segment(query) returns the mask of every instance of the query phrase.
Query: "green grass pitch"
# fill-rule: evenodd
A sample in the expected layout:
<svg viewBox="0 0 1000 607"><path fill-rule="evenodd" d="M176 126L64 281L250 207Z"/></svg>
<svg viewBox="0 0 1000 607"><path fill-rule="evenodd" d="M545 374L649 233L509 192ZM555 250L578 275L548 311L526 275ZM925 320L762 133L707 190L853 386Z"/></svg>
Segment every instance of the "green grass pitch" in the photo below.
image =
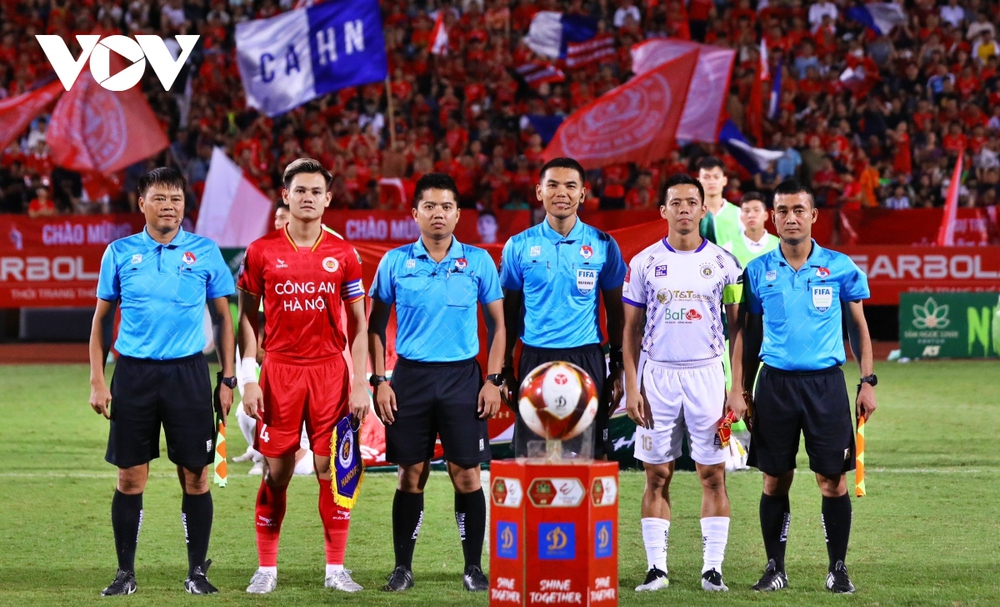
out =
<svg viewBox="0 0 1000 607"><path fill-rule="evenodd" d="M89 409L87 371L84 365L4 367L0 371L0 605L292 605L487 605L487 597L461 591L461 552L452 513L452 494L446 475L436 472L428 485L425 522L416 549L414 570L417 586L405 595L388 595L377 591L393 565L390 519L395 474L368 474L353 520L347 564L366 591L350 596L323 589L323 547L316 503L317 484L311 477L293 479L279 558L279 588L270 596L250 597L243 591L256 564L252 507L260 478L247 476L248 464L230 464L229 487L213 490L216 517L209 557L215 561L209 576L222 592L214 597L190 597L183 592L186 558L179 515L180 490L172 467L164 457L153 463L137 560L138 594L122 599L101 599L98 594L116 572L109 511L116 471L103 461L107 422ZM824 589L826 558L819 513L820 495L808 470L794 484L787 565L791 588L774 595L756 595L748 588L760 576L764 558L757 517L761 480L755 471L729 475L733 516L724 574L732 592L711 596L700 590L699 486L693 473L678 473L673 486L673 520L669 550L670 589L641 596L631 590L642 579L645 567L638 517L643 480L639 472L622 472L620 543L620 601L622 605L826 605L988 607L1000 605L1000 447L997 436L1000 413L1000 369L995 361L879 364L878 410L867 428L868 497L854 500L854 525L848 562L858 593L852 597L830 596ZM234 424L229 431L229 455L240 454L246 445Z"/></svg>

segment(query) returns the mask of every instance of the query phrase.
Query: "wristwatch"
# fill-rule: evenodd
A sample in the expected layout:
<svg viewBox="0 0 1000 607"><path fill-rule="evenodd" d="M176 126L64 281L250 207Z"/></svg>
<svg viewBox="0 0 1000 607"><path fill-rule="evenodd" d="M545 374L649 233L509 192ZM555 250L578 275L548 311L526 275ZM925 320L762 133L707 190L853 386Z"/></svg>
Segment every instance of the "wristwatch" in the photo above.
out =
<svg viewBox="0 0 1000 607"><path fill-rule="evenodd" d="M226 386L231 390L236 389L238 383L237 381L237 377L233 376L229 377L222 377L222 372L217 372L217 378L218 382Z"/></svg>
<svg viewBox="0 0 1000 607"><path fill-rule="evenodd" d="M486 381L492 383L497 386L501 386L504 382L502 375L503 374L496 373L492 374L488 374L486 377Z"/></svg>
<svg viewBox="0 0 1000 607"><path fill-rule="evenodd" d="M860 383L865 384L870 384L873 388L878 384L877 376L874 374L860 378Z"/></svg>
<svg viewBox="0 0 1000 607"><path fill-rule="evenodd" d="M387 382L388 378L384 375L378 375L372 374L369 379L369 383L371 387L376 388L379 384Z"/></svg>
<svg viewBox="0 0 1000 607"><path fill-rule="evenodd" d="M623 353L621 348L611 348L609 355L609 365L611 369L621 370L624 369L623 358Z"/></svg>

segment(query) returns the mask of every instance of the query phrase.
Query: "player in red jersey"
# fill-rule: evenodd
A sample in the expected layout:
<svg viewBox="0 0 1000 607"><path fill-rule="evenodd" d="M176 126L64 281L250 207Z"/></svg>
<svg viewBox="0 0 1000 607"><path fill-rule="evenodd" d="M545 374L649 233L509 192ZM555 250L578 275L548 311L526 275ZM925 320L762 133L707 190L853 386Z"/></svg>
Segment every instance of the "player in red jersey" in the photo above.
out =
<svg viewBox="0 0 1000 607"><path fill-rule="evenodd" d="M331 488L331 439L333 426L349 412L362 421L370 408L366 383L367 326L360 257L351 245L323 229L321 216L331 200L331 174L315 160L304 158L290 163L284 171L282 196L292 214L288 225L251 243L246 252L238 281L240 300L238 341L242 355L240 374L246 383L242 401L248 415L258 419L254 447L266 457L267 470L258 493L255 516L259 565L246 591L257 594L271 593L277 582L277 557L280 529L286 506L286 490L293 474L303 421L308 431L319 484L319 508L324 530L327 565L326 586L351 593L362 589L343 567L351 512L335 504ZM265 327L262 346L266 353L258 384L254 369L258 329L258 306L263 296ZM346 306L354 373L353 387L343 354L348 340L341 320Z"/></svg>

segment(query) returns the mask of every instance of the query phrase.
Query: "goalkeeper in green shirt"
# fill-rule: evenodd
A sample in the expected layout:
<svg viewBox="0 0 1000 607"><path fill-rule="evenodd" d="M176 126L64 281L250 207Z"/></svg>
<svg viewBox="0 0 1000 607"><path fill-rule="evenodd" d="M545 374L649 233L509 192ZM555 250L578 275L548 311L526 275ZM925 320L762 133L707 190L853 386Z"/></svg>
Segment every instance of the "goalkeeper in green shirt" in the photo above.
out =
<svg viewBox="0 0 1000 607"><path fill-rule="evenodd" d="M753 259L778 247L780 239L776 236L767 232L764 227L767 217L767 206L762 194L753 190L743 195L740 201L740 218L744 227L739 236L720 245L733 254L738 260L743 268Z"/></svg>
<svg viewBox="0 0 1000 607"><path fill-rule="evenodd" d="M725 200L723 193L728 182L724 164L718 158L709 156L702 159L698 163L698 179L702 185L705 193L705 205L709 211L702 220L700 227L702 236L721 246L738 238L743 231L743 226L740 219L740 209L735 205Z"/></svg>

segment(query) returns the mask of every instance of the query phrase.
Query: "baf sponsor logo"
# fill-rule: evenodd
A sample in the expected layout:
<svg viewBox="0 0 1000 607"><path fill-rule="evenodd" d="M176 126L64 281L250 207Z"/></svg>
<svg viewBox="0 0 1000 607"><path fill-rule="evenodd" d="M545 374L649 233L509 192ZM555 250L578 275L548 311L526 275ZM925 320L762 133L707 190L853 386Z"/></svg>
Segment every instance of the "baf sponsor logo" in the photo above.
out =
<svg viewBox="0 0 1000 607"><path fill-rule="evenodd" d="M99 35L76 35L76 39L82 51L78 58L73 57L64 39L57 35L35 35L37 40L65 89L69 91L78 78L88 60L93 77L100 86L109 91L126 91L139 83L143 76L148 62L165 90L170 89L197 43L200 35L178 35L174 37L179 48L179 55L175 58L162 38L154 35L136 35L134 39L121 35L114 35L103 38ZM111 74L111 55L112 51L124 58L127 66L115 74Z"/></svg>

